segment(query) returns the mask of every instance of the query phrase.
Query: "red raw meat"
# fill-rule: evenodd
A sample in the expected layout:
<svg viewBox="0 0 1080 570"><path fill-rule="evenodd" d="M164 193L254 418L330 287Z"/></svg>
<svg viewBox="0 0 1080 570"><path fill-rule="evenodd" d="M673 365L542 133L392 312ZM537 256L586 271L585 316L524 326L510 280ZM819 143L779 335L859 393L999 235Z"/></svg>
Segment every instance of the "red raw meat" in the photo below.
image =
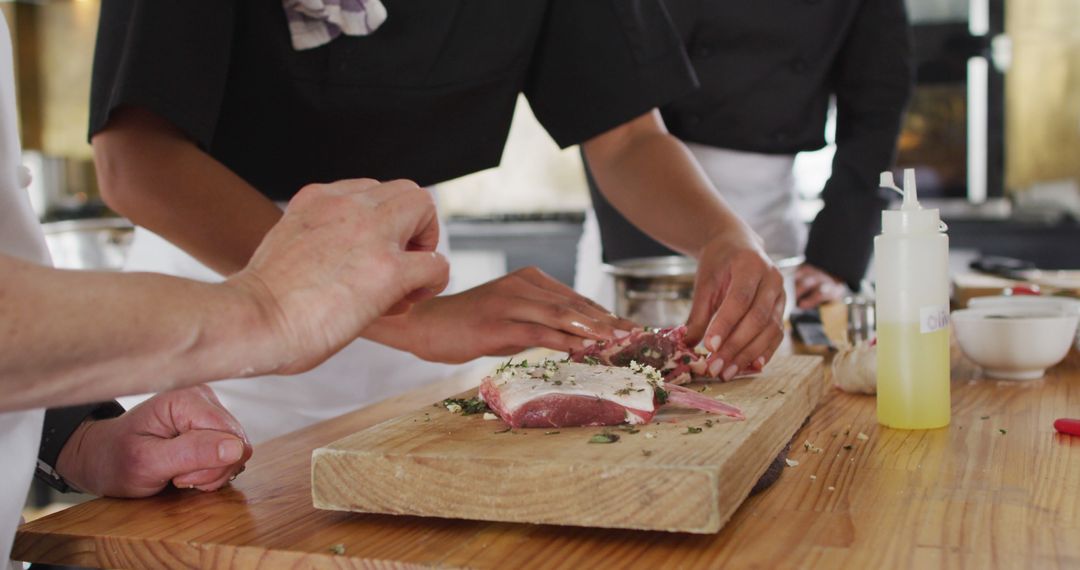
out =
<svg viewBox="0 0 1080 570"><path fill-rule="evenodd" d="M721 414L737 419L744 419L741 410L681 386L666 384L658 375L650 379L647 371L639 372L626 368L547 360L533 365L508 363L500 367L495 374L484 378L480 387L479 395L497 415L513 427L559 427L616 425L624 423L645 424L653 418L659 406L665 403Z"/></svg>
<svg viewBox="0 0 1080 570"><path fill-rule="evenodd" d="M572 361L579 362L598 363L612 366L627 367L633 361L639 364L651 366L662 374L666 382L677 384L684 384L691 381L694 377L708 377L706 357L685 344L686 325L661 329L639 329L634 331L627 337L598 342L590 347L577 351L573 351L568 355Z"/></svg>

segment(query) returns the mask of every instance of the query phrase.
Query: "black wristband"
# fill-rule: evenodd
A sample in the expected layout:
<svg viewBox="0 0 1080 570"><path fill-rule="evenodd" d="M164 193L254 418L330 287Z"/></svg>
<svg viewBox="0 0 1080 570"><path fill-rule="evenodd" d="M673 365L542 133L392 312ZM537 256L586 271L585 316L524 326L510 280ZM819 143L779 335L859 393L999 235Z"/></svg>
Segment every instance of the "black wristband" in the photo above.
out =
<svg viewBox="0 0 1080 570"><path fill-rule="evenodd" d="M87 419L97 420L118 417L125 412L124 408L114 401L83 405L48 409L45 415L35 477L63 493L71 490L55 469L60 453L76 429Z"/></svg>

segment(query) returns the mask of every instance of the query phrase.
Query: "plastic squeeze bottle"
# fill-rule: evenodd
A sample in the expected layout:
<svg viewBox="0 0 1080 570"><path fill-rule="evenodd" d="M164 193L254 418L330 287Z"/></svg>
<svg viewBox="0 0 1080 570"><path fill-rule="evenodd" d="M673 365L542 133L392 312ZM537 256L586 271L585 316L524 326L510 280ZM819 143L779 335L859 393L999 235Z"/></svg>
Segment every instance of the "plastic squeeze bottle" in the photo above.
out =
<svg viewBox="0 0 1080 570"><path fill-rule="evenodd" d="M948 239L937 209L923 209L918 203L914 169L905 169L903 191L895 187L891 172L881 172L881 186L904 194L901 209L882 211L882 233L875 238L876 313L877 320L877 416L880 424L897 429L928 429L945 427L950 420L949 295L948 272Z"/></svg>

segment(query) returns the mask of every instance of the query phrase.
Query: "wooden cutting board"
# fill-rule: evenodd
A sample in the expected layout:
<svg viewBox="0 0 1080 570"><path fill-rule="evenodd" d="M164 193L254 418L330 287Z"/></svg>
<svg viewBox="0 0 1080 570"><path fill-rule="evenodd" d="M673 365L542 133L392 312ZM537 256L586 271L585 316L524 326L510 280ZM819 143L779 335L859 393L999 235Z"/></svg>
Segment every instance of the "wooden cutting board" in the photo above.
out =
<svg viewBox="0 0 1080 570"><path fill-rule="evenodd" d="M741 422L710 414L668 407L661 410L654 421L633 434L625 429L606 428L620 438L613 444L588 443L591 437L605 428L509 429L502 421L450 413L438 403L374 426L315 450L312 457L312 492L315 507L332 510L501 521L702 533L717 533L816 406L824 390L823 359L815 356L776 357L760 376L726 383L696 384L691 386L740 407L748 418Z"/></svg>

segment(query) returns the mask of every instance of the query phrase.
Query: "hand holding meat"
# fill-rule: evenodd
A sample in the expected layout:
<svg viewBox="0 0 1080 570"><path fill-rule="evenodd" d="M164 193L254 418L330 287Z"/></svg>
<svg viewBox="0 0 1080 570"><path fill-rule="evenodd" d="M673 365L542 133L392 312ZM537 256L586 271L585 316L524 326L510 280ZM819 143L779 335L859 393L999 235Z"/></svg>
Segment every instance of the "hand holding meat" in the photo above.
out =
<svg viewBox="0 0 1080 570"><path fill-rule="evenodd" d="M135 498L156 494L172 482L178 487L194 487L204 491L213 491L223 486L242 469L252 450L243 429L219 402L210 388L203 385L156 395L117 418L84 422L74 433L61 452L56 467L59 474L72 486L82 491L103 496Z"/></svg>
<svg viewBox="0 0 1080 570"><path fill-rule="evenodd" d="M783 311L785 300L782 275L750 235L737 234L720 234L707 244L700 256L693 303L688 321L687 345L693 346L703 338L705 348L710 351L708 373L729 380L741 371L760 370L771 357L783 339Z"/></svg>
<svg viewBox="0 0 1080 570"><path fill-rule="evenodd" d="M438 222L430 194L408 181L381 182L361 179L305 187L290 203L282 220L274 227L256 251L249 265L228 282L252 294L261 303L270 325L284 341L276 373L291 373L307 370L355 339L369 323L384 314L405 311L414 303L436 295L448 282L448 261L434 251L438 241Z"/></svg>
<svg viewBox="0 0 1080 570"><path fill-rule="evenodd" d="M427 360L455 363L463 362L482 356L512 355L530 347L543 347L563 351L576 350L605 339L628 336L630 330L639 327L634 323L614 316L600 306L535 268L529 267L512 273L459 294L439 297L417 305L408 317L413 322L409 328L416 333L396 335L417 339L402 347Z"/></svg>

